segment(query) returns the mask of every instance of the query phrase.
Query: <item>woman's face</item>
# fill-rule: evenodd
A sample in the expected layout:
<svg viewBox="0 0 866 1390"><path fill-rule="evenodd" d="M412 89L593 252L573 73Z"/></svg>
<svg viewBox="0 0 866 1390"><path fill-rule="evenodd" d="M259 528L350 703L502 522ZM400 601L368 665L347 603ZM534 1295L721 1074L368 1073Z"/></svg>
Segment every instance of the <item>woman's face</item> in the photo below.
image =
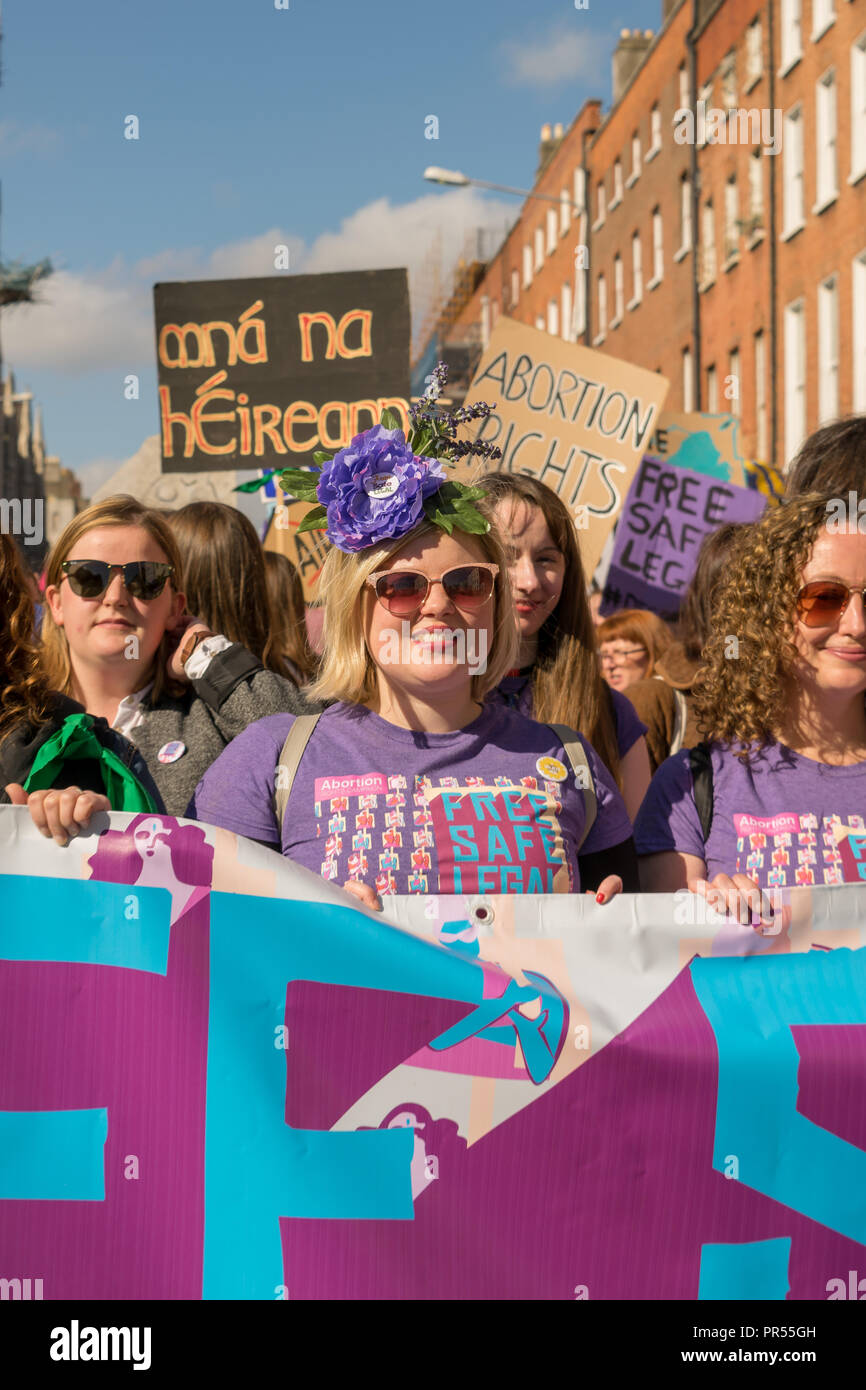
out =
<svg viewBox="0 0 866 1390"><path fill-rule="evenodd" d="M600 657L603 677L614 690L621 691L645 677L649 666L649 655L647 649L641 644L634 640L623 638L614 638L603 642L600 647Z"/></svg>
<svg viewBox="0 0 866 1390"><path fill-rule="evenodd" d="M55 623L65 631L73 661L85 665L116 665L127 660L136 676L148 672L165 631L174 626L184 610L184 596L175 592L168 581L159 596L149 601L133 598L124 587L122 572L114 571L105 593L94 599L86 599L75 594L66 575L60 584L46 588L46 598ZM110 564L123 564L140 559L167 563L167 558L156 540L144 528L133 526L105 526L94 528L76 541L66 558L70 560L100 560Z"/></svg>
<svg viewBox="0 0 866 1390"><path fill-rule="evenodd" d="M371 588L365 585L363 602L366 645L378 670L379 683L428 699L431 693L453 696L470 687L471 677L486 670L495 624L495 592L478 607L461 606L459 599L451 600L440 582L430 584L426 597L418 609L404 617L390 613L376 597ZM409 570L438 581L446 572L459 567L490 563L480 543L465 532L449 535L437 527L437 534L415 538L381 567L389 572Z"/></svg>
<svg viewBox="0 0 866 1390"><path fill-rule="evenodd" d="M495 518L509 562L509 572L514 598L518 626L521 639L534 636L557 606L563 589L566 564L564 555L554 542L541 508L519 500L504 499L495 508Z"/></svg>
<svg viewBox="0 0 866 1390"><path fill-rule="evenodd" d="M794 668L800 681L827 693L856 695L866 690L866 621L862 593L850 593L846 608L838 620L831 617L821 626L809 627L798 617L795 623L794 641L799 655ZM816 580L832 580L851 588L866 589L866 536L855 531L833 534L823 529L816 539L811 556L800 577L803 585Z"/></svg>
<svg viewBox="0 0 866 1390"><path fill-rule="evenodd" d="M161 846L167 847L169 830L160 818L154 817L141 822L135 829L133 838L135 847L142 860L154 858Z"/></svg>

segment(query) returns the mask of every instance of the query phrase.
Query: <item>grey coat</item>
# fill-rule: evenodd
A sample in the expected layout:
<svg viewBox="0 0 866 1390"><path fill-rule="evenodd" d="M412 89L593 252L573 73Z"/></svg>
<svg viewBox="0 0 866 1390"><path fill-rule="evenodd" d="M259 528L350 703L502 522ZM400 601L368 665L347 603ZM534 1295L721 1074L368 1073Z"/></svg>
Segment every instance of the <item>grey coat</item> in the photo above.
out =
<svg viewBox="0 0 866 1390"><path fill-rule="evenodd" d="M293 682L263 668L257 658L237 643L213 656L202 679L193 680L189 689L178 698L163 694L155 706L144 700L145 720L127 735L140 751L170 815L183 817L199 781L227 744L250 724L273 713L307 714L319 707L305 700ZM159 751L175 741L186 746L175 762L159 762Z"/></svg>

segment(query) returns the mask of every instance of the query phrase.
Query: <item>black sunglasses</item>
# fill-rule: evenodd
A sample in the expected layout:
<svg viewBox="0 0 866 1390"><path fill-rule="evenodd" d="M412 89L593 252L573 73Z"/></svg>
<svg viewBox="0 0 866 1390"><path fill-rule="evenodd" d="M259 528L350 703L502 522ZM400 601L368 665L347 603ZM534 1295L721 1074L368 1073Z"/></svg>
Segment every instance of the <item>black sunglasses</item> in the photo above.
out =
<svg viewBox="0 0 866 1390"><path fill-rule="evenodd" d="M161 594L168 580L174 571L173 566L165 562L143 561L114 564L96 560L63 561L61 567L70 584L71 589L77 596L92 600L101 597L108 588L114 571L121 571L124 586L132 597L145 601L153 600Z"/></svg>

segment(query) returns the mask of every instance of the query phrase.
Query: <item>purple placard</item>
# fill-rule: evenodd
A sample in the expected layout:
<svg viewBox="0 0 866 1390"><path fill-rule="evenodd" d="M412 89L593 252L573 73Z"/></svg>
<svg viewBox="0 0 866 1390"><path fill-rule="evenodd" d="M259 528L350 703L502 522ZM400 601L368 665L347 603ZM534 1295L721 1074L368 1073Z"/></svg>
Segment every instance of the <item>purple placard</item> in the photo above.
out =
<svg viewBox="0 0 866 1390"><path fill-rule="evenodd" d="M767 502L762 494L689 469L670 465L650 456L645 456L631 485L618 525L601 610L604 616L623 608L646 608L665 617L676 613L693 576L704 537L727 522L754 522L762 512Z"/></svg>

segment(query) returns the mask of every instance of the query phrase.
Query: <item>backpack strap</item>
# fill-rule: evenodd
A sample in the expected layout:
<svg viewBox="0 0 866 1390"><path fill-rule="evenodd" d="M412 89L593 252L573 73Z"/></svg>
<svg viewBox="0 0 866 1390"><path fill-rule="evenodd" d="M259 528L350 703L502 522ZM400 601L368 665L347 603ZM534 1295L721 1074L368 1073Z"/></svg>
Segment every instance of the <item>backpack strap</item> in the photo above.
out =
<svg viewBox="0 0 866 1390"><path fill-rule="evenodd" d="M289 733L282 747L275 772L275 784L274 807L279 836L281 841L282 827L288 802L297 770L305 749L321 715L320 713L296 716Z"/></svg>
<svg viewBox="0 0 866 1390"><path fill-rule="evenodd" d="M577 787L583 792L585 811L585 821L583 834L577 848L578 853L591 829L597 814L597 797L592 774L583 744L577 732L567 726L559 724L551 724L547 726L555 732L561 743L574 772Z"/></svg>
<svg viewBox="0 0 866 1390"><path fill-rule="evenodd" d="M682 691L671 686L675 698L676 712L675 723L669 755L679 752L682 748L684 743L686 726L688 715L688 709L685 697Z"/></svg>
<svg viewBox="0 0 866 1390"><path fill-rule="evenodd" d="M713 770L710 753L710 743L702 742L688 751L689 760L693 784L694 797L700 820L703 838L706 845L712 825L714 808Z"/></svg>

